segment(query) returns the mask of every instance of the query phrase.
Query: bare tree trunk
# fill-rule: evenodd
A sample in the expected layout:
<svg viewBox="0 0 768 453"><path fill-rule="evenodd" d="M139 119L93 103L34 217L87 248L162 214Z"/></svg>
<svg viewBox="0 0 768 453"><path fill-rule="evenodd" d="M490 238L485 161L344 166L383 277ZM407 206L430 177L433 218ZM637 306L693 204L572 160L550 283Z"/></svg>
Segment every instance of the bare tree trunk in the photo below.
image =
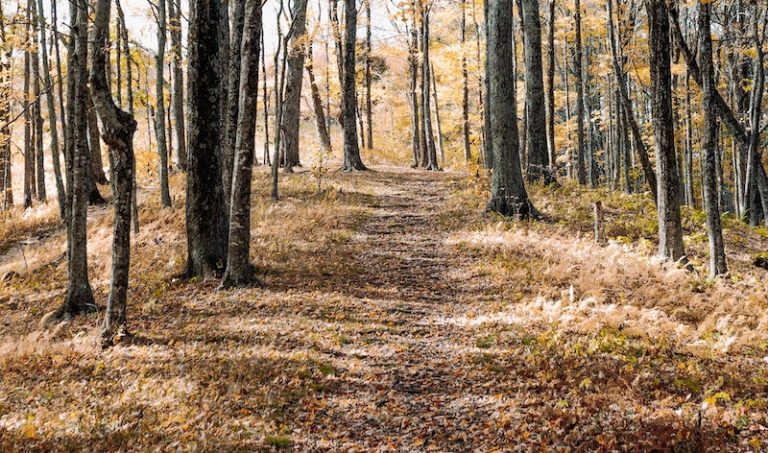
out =
<svg viewBox="0 0 768 453"><path fill-rule="evenodd" d="M31 16L32 24L30 40L36 44L31 55L32 61L33 108L34 134L35 179L36 185L35 191L38 201L45 203L47 201L45 181L44 160L44 145L42 112L41 91L40 57L39 53L40 45L40 37L36 27L39 23L37 5L35 1L30 1L27 6L31 9Z"/></svg>
<svg viewBox="0 0 768 453"><path fill-rule="evenodd" d="M547 88L547 117L548 131L547 129L550 171L555 171L556 161L555 136L555 100L554 89L555 67L555 43L554 39L555 17L555 0L549 0L548 55Z"/></svg>
<svg viewBox="0 0 768 453"><path fill-rule="evenodd" d="M430 99L431 77L430 44L430 31L429 24L430 10L428 6L424 6L422 10L422 45L423 49L422 74L422 91L421 91L423 102L423 126L426 139L426 156L425 169L434 171L439 169L432 122L432 112Z"/></svg>
<svg viewBox="0 0 768 453"><path fill-rule="evenodd" d="M438 98L436 77L434 67L432 63L431 68L432 84L433 98L435 105L435 116L437 131L438 145L440 156L440 161L442 166L446 165L445 164L445 159L444 142L441 124L441 120L439 106L439 102Z"/></svg>
<svg viewBox="0 0 768 453"><path fill-rule="evenodd" d="M263 77L263 97L264 119L264 154L263 159L265 165L271 165L269 151L270 142L269 123L269 100L270 98L267 85L266 58L265 56L266 52L264 45L264 31L262 26L261 35L261 61Z"/></svg>
<svg viewBox="0 0 768 453"><path fill-rule="evenodd" d="M363 0L366 14L366 35L364 61L365 93L365 108L367 123L367 145L368 149L373 149L372 107L372 96L371 92L372 88L371 58L372 48L372 33L371 0Z"/></svg>
<svg viewBox="0 0 768 453"><path fill-rule="evenodd" d="M50 68L46 38L46 24L42 0L37 0L38 12L39 38L39 44L43 65L43 78L45 85L50 134L51 139L50 146L53 166L56 184L57 198L62 219L65 217L65 192L60 163L60 148L53 87L50 72Z"/></svg>
<svg viewBox="0 0 768 453"><path fill-rule="evenodd" d="M490 106L490 111L493 163L491 198L487 210L506 216L515 216L525 218L536 216L536 212L529 200L525 187L519 159L517 129L517 115L512 97L514 80L512 68L514 56L511 51L512 27L512 0L487 0L488 7L487 26L487 44L486 48L488 69L486 79L490 81L490 90L486 99Z"/></svg>
<svg viewBox="0 0 768 453"><path fill-rule="evenodd" d="M462 83L462 132L465 162L470 162L472 158L471 151L470 133L469 126L469 83L466 50L466 0L460 0L460 8L461 12L460 29L461 57Z"/></svg>
<svg viewBox="0 0 768 453"><path fill-rule="evenodd" d="M292 16L293 20L290 49L287 62L286 84L281 127L283 132L283 148L282 152L285 156L284 171L292 172L294 166L301 166L299 150L299 144L301 117L301 99L307 35L306 30L306 14L308 0L295 0L293 4Z"/></svg>
<svg viewBox="0 0 768 453"><path fill-rule="evenodd" d="M31 25L32 21L31 14L31 8L27 5L26 16L27 22L25 32L24 65L23 97L22 106L24 113L24 179L23 183L24 195L24 208L26 209L32 206L34 186L34 173L35 165L34 161L33 132L33 120L32 109L30 101L31 77L30 73L31 67Z"/></svg>
<svg viewBox="0 0 768 453"><path fill-rule="evenodd" d="M710 265L710 279L728 272L724 247L718 202L716 181L715 156L717 152L718 122L713 96L716 83L712 58L712 43L710 27L710 17L711 5L706 1L699 2L700 57L702 76L702 109L704 113L703 139L704 143L703 184L706 219L709 243Z"/></svg>
<svg viewBox="0 0 768 453"><path fill-rule="evenodd" d="M177 159L177 166L182 171L186 171L187 159L184 107L184 96L182 60L182 35L181 12L181 0L169 0L170 32L173 60L172 114L175 125L175 131Z"/></svg>
<svg viewBox="0 0 768 453"><path fill-rule="evenodd" d="M222 177L224 189L225 208L228 213L231 199L233 169L235 154L235 145L239 113L239 91L241 72L241 47L244 24L245 6L245 1L238 1L232 3L231 15L232 22L229 35L228 62L227 77L225 78L227 85L227 104L224 114L224 136L222 152Z"/></svg>
<svg viewBox="0 0 768 453"><path fill-rule="evenodd" d="M574 72L575 72L577 91L577 100L576 104L577 116L577 138L576 161L577 179L580 185L587 185L584 146L585 148L584 137L584 90L583 71L582 67L583 57L581 31L581 9L580 0L575 0L574 12L575 28Z"/></svg>
<svg viewBox="0 0 768 453"><path fill-rule="evenodd" d="M356 112L356 60L355 56L356 52L357 11L355 0L345 0L345 23L344 64L344 82L342 86L342 96L344 120L343 124L344 132L344 163L342 169L346 171L356 171L367 170L361 159L358 145L357 128L355 120Z"/></svg>
<svg viewBox="0 0 768 453"><path fill-rule="evenodd" d="M157 0L156 4L157 34L156 72L155 88L156 96L155 119L157 149L159 158L159 167L158 172L161 195L161 202L163 207L171 207L172 202L170 195L168 175L168 156L166 128L165 120L166 114L164 91L164 67L167 27L166 0Z"/></svg>
<svg viewBox="0 0 768 453"><path fill-rule="evenodd" d="M546 131L546 104L544 96L541 35L541 30L538 0L522 0L522 14L521 22L525 36L523 42L525 49L526 117L526 144L528 160L527 174L530 181L541 180L548 184L554 181L550 168Z"/></svg>
<svg viewBox="0 0 768 453"><path fill-rule="evenodd" d="M185 276L203 278L220 273L227 260L228 229L226 219L221 167L221 146L222 138L221 113L222 91L225 84L224 56L228 49L222 45L224 24L227 18L223 16L220 2L216 0L192 0L190 4L190 23L188 41L189 56L187 81L188 85L188 156L186 213L188 258Z"/></svg>
<svg viewBox="0 0 768 453"><path fill-rule="evenodd" d="M419 112L418 81L418 49L417 0L413 0L411 4L412 21L409 32L409 55L408 53L410 85L409 98L411 110L411 126L412 168L418 167L420 162L420 156L422 155L420 117Z"/></svg>
<svg viewBox="0 0 768 453"><path fill-rule="evenodd" d="M131 201L133 192L134 168L133 137L137 127L137 123L131 114L121 110L114 104L106 76L106 62L108 55L103 45L109 32L109 24L111 0L98 0L94 25L94 38L95 48L91 55L91 67L90 82L94 101L103 125L104 139L109 148L115 213L112 253L112 275L102 337L104 347L113 344L128 333L126 312L130 262Z"/></svg>
<svg viewBox="0 0 768 453"><path fill-rule="evenodd" d="M239 90L239 113L235 145L237 150L234 163L233 184L229 220L228 260L222 283L224 288L245 286L255 283L255 270L249 260L250 244L250 225L251 185L255 147L256 111L254 107L257 103L259 75L259 62L261 27L261 0L247 0L242 38L241 71Z"/></svg>
<svg viewBox="0 0 768 453"><path fill-rule="evenodd" d="M307 74L310 84L313 107L315 115L317 132L319 141L324 152L328 153L332 152L332 148L329 134L327 126L327 122L319 89L315 78L313 62L313 58L312 43L310 42L308 46L308 50L305 63Z"/></svg>
<svg viewBox="0 0 768 453"><path fill-rule="evenodd" d="M622 119L627 121L624 124L629 126L631 130L635 147L639 155L644 174L655 203L658 201L656 175L652 167L639 127L635 118L624 71L619 59L619 49L617 49L619 40L614 31L613 16L613 0L607 0L608 12L609 39L611 50L613 64L623 110L623 115Z"/></svg>
<svg viewBox="0 0 768 453"><path fill-rule="evenodd" d="M12 87L11 62L13 47L9 45L5 50L5 58L0 58L0 122L4 125L0 130L0 204L0 210L7 210L13 205L13 201L11 161L11 130L10 126L11 112L11 107L10 103ZM2 6L0 4L0 36L3 42L7 42L6 27L5 17Z"/></svg>
<svg viewBox="0 0 768 453"><path fill-rule="evenodd" d="M685 256L679 204L679 188L672 107L671 73L669 21L663 0L647 0L646 5L649 21L649 35L652 106L658 180L658 196L657 201L659 220L659 256L676 261Z"/></svg>
<svg viewBox="0 0 768 453"><path fill-rule="evenodd" d="M71 126L73 144L68 149L71 154L67 160L67 167L68 243L68 287L65 301L48 319L48 323L68 319L79 314L95 311L96 307L88 276L87 235L88 181L92 180L90 164L90 152L88 144L88 83L87 66L88 44L88 5L86 0L75 0L70 2L70 26L71 52L68 56L69 77L68 82L69 99L72 103L68 122Z"/></svg>

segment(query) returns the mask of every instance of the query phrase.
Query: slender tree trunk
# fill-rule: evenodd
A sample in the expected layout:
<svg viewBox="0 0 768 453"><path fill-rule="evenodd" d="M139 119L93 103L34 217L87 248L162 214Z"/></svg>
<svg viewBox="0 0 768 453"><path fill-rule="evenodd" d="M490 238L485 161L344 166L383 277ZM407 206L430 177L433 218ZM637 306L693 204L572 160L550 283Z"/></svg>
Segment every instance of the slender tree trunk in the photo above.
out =
<svg viewBox="0 0 768 453"><path fill-rule="evenodd" d="M342 88L342 95L344 120L343 124L344 132L344 160L343 171L354 171L367 170L361 159L358 145L357 128L355 120L356 110L356 52L357 10L355 0L345 0L345 28L344 59L344 82Z"/></svg>
<svg viewBox="0 0 768 453"><path fill-rule="evenodd" d="M683 237L679 205L679 187L672 106L671 72L669 22L663 0L647 0L646 5L649 21L649 35L652 106L658 180L658 194L657 203L659 218L659 256L676 261L684 257Z"/></svg>
<svg viewBox="0 0 768 453"><path fill-rule="evenodd" d="M188 258L186 272L187 277L206 277L221 272L227 260L228 231L226 218L221 167L221 144L223 136L221 121L223 88L226 83L224 65L224 57L229 49L222 44L224 23L227 18L223 16L220 2L216 0L192 0L190 4L190 23L188 41L189 58L187 79L188 107L188 150L186 214Z"/></svg>
<svg viewBox="0 0 768 453"><path fill-rule="evenodd" d="M619 59L619 51L618 46L619 40L614 31L613 14L613 0L607 0L608 12L609 39L611 50L613 65L619 91L619 95L622 105L623 114L622 118L631 130L634 144L639 156L645 177L652 194L654 202L658 201L656 175L654 171L638 125L635 117L624 71Z"/></svg>
<svg viewBox="0 0 768 453"><path fill-rule="evenodd" d="M263 77L263 98L264 120L264 154L263 159L265 165L271 165L269 151L270 142L269 121L269 102L270 98L267 85L266 59L265 55L266 51L264 44L264 31L262 26L261 35L261 61Z"/></svg>
<svg viewBox="0 0 768 453"><path fill-rule="evenodd" d="M88 5L86 0L72 0L70 4L70 27L71 51L68 56L69 77L68 82L69 99L72 103L68 122L72 129L72 144L68 149L71 154L67 160L68 249L68 286L65 302L47 319L49 323L68 319L79 314L95 311L96 307L88 276L87 236L88 180L92 181L90 163L90 152L88 144L88 81L87 66L88 44Z"/></svg>
<svg viewBox="0 0 768 453"><path fill-rule="evenodd" d="M587 185L587 180L584 149L585 145L584 128L584 90L583 71L582 67L583 57L581 31L581 9L580 0L575 0L575 10L574 15L575 29L574 68L577 90L576 108L577 119L576 171L579 184L583 185Z"/></svg>
<svg viewBox="0 0 768 453"><path fill-rule="evenodd" d="M284 171L292 173L293 167L301 166L299 148L301 117L301 100L307 35L306 30L306 14L308 0L295 0L293 4L292 16L293 20L290 49L287 62L286 84L281 127L284 140L282 152L285 157Z"/></svg>
<svg viewBox="0 0 768 453"><path fill-rule="evenodd" d="M430 70L431 70L432 82L433 99L435 104L435 116L437 131L438 146L440 155L440 163L443 167L445 164L445 159L444 142L442 130L438 96L437 89L436 75L435 73L434 66L432 63Z"/></svg>
<svg viewBox="0 0 768 453"><path fill-rule="evenodd" d="M224 141L222 151L222 177L224 188L225 210L229 213L229 204L231 200L231 196L234 160L235 156L235 144L238 124L239 110L239 101L240 95L239 91L241 72L241 47L244 24L245 8L245 1L232 2L231 15L231 24L229 37L228 62L227 76L225 80L227 84L227 106L224 113Z"/></svg>
<svg viewBox="0 0 768 453"><path fill-rule="evenodd" d="M239 112L235 145L237 151L235 156L232 195L230 207L229 225L228 260L222 283L224 288L249 285L255 282L254 269L249 260L250 244L250 227L251 185L255 147L256 110L253 106L257 105L259 74L259 62L261 27L261 0L247 0L242 38L241 71L239 90Z"/></svg>
<svg viewBox="0 0 768 453"><path fill-rule="evenodd" d="M713 93L716 83L712 58L712 44L710 26L710 4L707 0L699 2L700 58L702 73L702 109L704 113L703 138L704 145L703 182L705 211L709 243L710 263L710 278L728 273L722 233L722 228L720 220L720 210L718 205L715 169L715 155L717 151L718 123L713 97Z"/></svg>
<svg viewBox="0 0 768 453"><path fill-rule="evenodd" d="M0 121L3 125L0 131L0 210L8 210L13 204L13 200L11 162L11 130L9 125L11 117L11 107L10 103L12 87L11 62L11 58L13 49L10 45L5 51L5 58L0 60ZM0 4L0 38L7 43L6 26L5 18L2 6Z"/></svg>
<svg viewBox="0 0 768 453"><path fill-rule="evenodd" d="M27 23L25 31L24 66L23 95L22 107L24 111L24 178L23 182L24 196L24 208L26 209L32 206L34 183L34 149L32 141L33 126L32 119L33 121L32 109L30 101L31 95L30 91L31 85L31 77L30 73L31 67L31 25L32 21L31 12L31 8L27 5L26 15Z"/></svg>
<svg viewBox="0 0 768 453"><path fill-rule="evenodd" d="M422 10L422 45L423 49L422 74L422 79L423 119L424 123L423 126L426 139L426 154L425 169L430 170L438 170L437 156L432 121L432 113L430 96L431 88L430 34L429 22L430 12L429 8L425 6Z"/></svg>
<svg viewBox="0 0 768 453"><path fill-rule="evenodd" d="M30 31L31 35L29 39L35 42L34 50L31 55L32 63L33 106L34 106L33 112L35 145L34 158L35 156L35 180L36 184L35 193L39 201L44 203L47 202L44 165L44 146L41 89L40 56L39 51L41 42L39 33L36 33L39 21L36 1L32 1L27 4L31 11L32 27ZM42 42L45 39L43 35Z"/></svg>
<svg viewBox="0 0 768 453"><path fill-rule="evenodd" d="M169 0L170 31L173 59L172 115L175 125L175 133L177 158L176 162L178 167L181 171L186 171L187 159L186 138L184 108L184 97L182 59L182 34L181 11L181 0Z"/></svg>
<svg viewBox="0 0 768 453"><path fill-rule="evenodd" d="M65 219L65 192L60 162L60 148L53 86L50 72L50 68L46 38L46 24L42 0L37 0L38 9L39 40L39 44L43 65L43 78L45 86L50 134L50 146L53 166L56 184L57 198L61 217Z"/></svg>
<svg viewBox="0 0 768 453"><path fill-rule="evenodd" d="M412 6L412 23L410 28L409 51L409 65L410 87L409 97L411 106L411 119L412 149L413 159L411 167L415 168L419 166L422 153L421 130L421 125L419 111L418 82L418 72L419 68L418 57L418 31L417 0L413 0L411 4Z"/></svg>
<svg viewBox="0 0 768 453"><path fill-rule="evenodd" d="M157 41L158 49L156 55L156 75L155 86L156 96L155 119L157 149L159 158L159 168L158 172L161 195L161 202L163 207L171 207L171 201L168 176L168 154L166 128L166 113L164 91L164 67L167 27L166 0L157 0L156 4L157 24Z"/></svg>
<svg viewBox="0 0 768 453"><path fill-rule="evenodd" d="M483 150L485 167L489 169L493 168L494 163L493 146L493 141L490 114L490 103L489 99L490 93L490 80L487 78L490 73L488 62L488 46L487 42L489 26L488 20L489 14L489 0L483 0L483 9L484 27L486 34L486 58L484 64L484 69L485 77L482 78L483 88L480 92L485 94L485 102L482 102L483 122ZM480 30L478 22L475 17L478 43L478 61L480 54L479 50ZM514 33L514 27L511 26L510 33ZM513 67L515 57L517 56L513 55ZM516 120L516 111L514 117Z"/></svg>
<svg viewBox="0 0 768 453"><path fill-rule="evenodd" d="M554 38L555 20L555 0L549 0L548 54L547 91L547 101L548 147L549 153L550 171L554 171L556 164L555 131L555 96L554 92L555 66L555 42Z"/></svg>
<svg viewBox="0 0 768 453"><path fill-rule="evenodd" d="M367 141L368 149L373 149L373 144L372 97L372 79L371 64L372 42L372 31L371 0L364 0L365 11L366 15L366 31L365 50L364 61L365 93L365 97L367 129Z"/></svg>
<svg viewBox="0 0 768 453"><path fill-rule="evenodd" d="M547 184L554 181L550 168L546 131L546 104L544 95L542 57L541 30L538 0L522 0L522 15L521 22L524 34L523 45L524 43L526 98L526 144L528 160L527 173L529 180L533 181L542 180Z"/></svg>
<svg viewBox="0 0 768 453"><path fill-rule="evenodd" d="M514 79L512 68L514 57L511 50L512 28L511 12L514 0L487 0L488 6L487 31L487 72L486 79L490 81L490 89L486 101L490 104L492 145L493 165L491 197L487 210L506 216L515 216L524 218L536 216L536 212L528 198L524 185L518 150L517 123L515 104L512 99Z"/></svg>
<svg viewBox="0 0 768 453"><path fill-rule="evenodd" d="M460 0L460 8L461 12L460 29L461 57L462 85L462 132L465 162L470 162L472 158L471 151L471 147L469 123L469 84L468 69L466 51L466 0Z"/></svg>
<svg viewBox="0 0 768 453"><path fill-rule="evenodd" d="M108 52L103 46L109 31L111 0L98 0L94 25L94 38L95 48L91 55L91 68L90 81L93 98L103 126L103 137L109 148L115 214L112 251L112 275L102 337L104 346L112 345L128 333L126 312L130 262L131 197L133 192L134 168L133 137L137 127L137 123L131 114L121 110L114 103L106 77Z"/></svg>
<svg viewBox="0 0 768 453"><path fill-rule="evenodd" d="M310 41L305 63L307 74L309 80L312 99L312 103L315 115L318 138L324 153L332 153L332 148L329 135L325 113L319 89L315 77L314 73L312 44Z"/></svg>

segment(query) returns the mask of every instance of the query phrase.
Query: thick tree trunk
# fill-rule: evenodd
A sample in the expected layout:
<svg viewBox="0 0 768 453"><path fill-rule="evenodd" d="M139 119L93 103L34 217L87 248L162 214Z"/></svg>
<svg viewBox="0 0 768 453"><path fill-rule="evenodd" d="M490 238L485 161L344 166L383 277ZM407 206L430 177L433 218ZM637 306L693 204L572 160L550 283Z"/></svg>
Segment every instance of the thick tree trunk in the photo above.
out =
<svg viewBox="0 0 768 453"><path fill-rule="evenodd" d="M72 142L68 149L71 154L67 160L68 248L68 287L65 301L47 321L52 322L68 319L79 314L95 311L96 307L88 276L87 236L88 180L92 181L88 140L88 86L87 64L88 46L87 15L88 3L84 0L70 1L70 27L71 51L68 56L69 77L68 82L68 95L71 102L68 124L70 125Z"/></svg>
<svg viewBox="0 0 768 453"><path fill-rule="evenodd" d="M702 75L702 109L704 113L703 138L704 145L703 180L704 200L709 243L710 265L710 278L728 273L720 217L720 210L718 204L715 162L715 154L717 153L718 123L713 94L716 86L716 82L712 57L712 43L710 27L710 15L711 7L709 1L699 1L700 56Z"/></svg>
<svg viewBox="0 0 768 453"><path fill-rule="evenodd" d="M283 132L283 148L282 152L285 157L284 168L285 172L292 172L293 167L301 166L299 148L299 136L301 120L301 99L307 35L306 30L306 14L308 0L296 0L293 4L292 16L293 20L290 50L287 61L286 83L281 127Z"/></svg>
<svg viewBox="0 0 768 453"><path fill-rule="evenodd" d="M245 286L255 283L255 271L249 260L250 244L250 227L251 185L255 147L256 111L254 107L257 103L259 75L259 63L261 24L261 0L248 0L246 6L242 40L241 71L239 90L239 112L236 137L236 152L234 166L232 196L230 206L229 225L228 260L222 283L224 288Z"/></svg>
<svg viewBox="0 0 768 453"><path fill-rule="evenodd" d="M651 94L658 180L658 194L657 203L659 219L659 253L660 257L677 261L685 256L679 204L679 187L672 106L671 71L669 32L669 21L663 0L647 0L646 5L649 21L650 70L651 74Z"/></svg>
<svg viewBox="0 0 768 453"><path fill-rule="evenodd" d="M514 56L511 51L512 27L512 18L510 12L513 6L513 0L487 0L488 5L487 34L487 68L486 79L490 81L490 90L486 99L490 106L490 111L493 164L492 189L488 210L507 216L515 216L524 218L536 216L536 212L529 200L525 189L521 167L519 161L516 112L512 98L514 80L512 68Z"/></svg>
<svg viewBox="0 0 768 453"><path fill-rule="evenodd" d="M156 93L155 124L157 148L159 159L158 163L159 167L158 172L161 195L161 202L163 207L171 207L171 201L168 176L168 154L166 128L166 112L164 92L164 66L167 29L166 0L157 0L156 6L157 18L157 41L158 49L156 55L156 72L155 89Z"/></svg>
<svg viewBox="0 0 768 453"><path fill-rule="evenodd" d="M546 130L546 104L544 94L542 58L541 29L538 0L522 0L522 14L521 23L523 27L525 53L526 115L526 144L528 160L527 173L529 180L534 181L541 180L548 184L554 181L550 168Z"/></svg>
<svg viewBox="0 0 768 453"><path fill-rule="evenodd" d="M361 160L358 143L356 117L356 104L357 100L356 89L356 52L357 10L355 0L345 0L345 28L344 59L344 82L342 88L342 95L344 120L343 124L344 134L344 163L342 169L346 171L353 171L368 170Z"/></svg>
<svg viewBox="0 0 768 453"><path fill-rule="evenodd" d="M113 234L112 259L112 275L102 337L104 346L109 346L128 334L126 313L130 258L131 201L133 191L134 169L133 136L138 126L132 115L118 108L113 101L106 75L107 51L102 48L109 31L109 22L111 6L111 0L98 0L94 25L94 37L95 48L91 55L91 68L90 81L93 99L100 116L103 129L103 138L109 148L115 215Z"/></svg>
<svg viewBox="0 0 768 453"><path fill-rule="evenodd" d="M223 27L227 16L221 17L222 10L219 0L192 0L190 4L190 24L188 40L189 57L187 81L188 85L188 158L186 212L188 258L185 276L203 278L220 273L227 259L227 228L221 167L221 153L222 137L221 116L222 88L225 83L223 61L227 48L222 45Z"/></svg>

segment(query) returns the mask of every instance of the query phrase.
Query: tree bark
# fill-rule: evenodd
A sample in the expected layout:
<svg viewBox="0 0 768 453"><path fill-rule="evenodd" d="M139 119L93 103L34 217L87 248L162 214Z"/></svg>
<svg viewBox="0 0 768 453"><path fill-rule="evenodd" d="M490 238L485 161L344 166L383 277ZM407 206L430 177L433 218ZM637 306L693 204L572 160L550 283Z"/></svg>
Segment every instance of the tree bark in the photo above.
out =
<svg viewBox="0 0 768 453"><path fill-rule="evenodd" d="M710 25L711 6L708 0L699 1L700 56L702 75L702 109L704 113L703 138L704 145L703 180L704 201L709 244L710 264L710 279L728 272L724 247L717 194L715 153L717 153L718 123L713 94L716 84L712 54L712 43Z"/></svg>
<svg viewBox="0 0 768 453"><path fill-rule="evenodd" d="M365 92L365 100L366 110L365 108L367 127L367 145L368 149L373 149L372 106L372 79L371 64L372 42L372 31L371 0L364 0L366 16L366 29L365 52L364 60Z"/></svg>
<svg viewBox="0 0 768 453"><path fill-rule="evenodd" d="M538 0L522 0L522 15L521 22L524 34L524 43L526 99L526 144L528 160L527 173L529 180L534 181L540 180L547 184L554 181L550 168L546 131L546 104L544 96L542 57L541 29Z"/></svg>
<svg viewBox="0 0 768 453"><path fill-rule="evenodd" d="M92 181L88 140L88 76L87 71L88 37L87 29L88 17L88 3L84 0L70 1L70 29L71 51L68 55L68 66L69 70L68 89L71 115L68 120L71 130L72 143L68 149L71 154L67 160L67 190L68 238L67 244L68 260L68 287L65 301L47 321L52 322L69 319L79 314L95 311L96 306L88 276L87 236L88 180Z"/></svg>
<svg viewBox="0 0 768 453"><path fill-rule="evenodd" d="M287 69L282 120L281 125L283 133L283 148L282 152L285 157L284 168L285 172L292 172L293 167L301 166L299 148L299 136L301 120L301 99L307 35L306 30L306 14L308 0L294 0L292 13L293 21L290 50L287 60Z"/></svg>
<svg viewBox="0 0 768 453"><path fill-rule="evenodd" d="M344 62L344 82L342 88L342 95L344 120L343 124L344 134L344 163L342 169L346 171L357 171L368 170L361 160L358 142L356 119L356 104L357 100L356 89L356 50L357 12L355 0L345 0L345 23Z"/></svg>
<svg viewBox="0 0 768 453"><path fill-rule="evenodd" d="M53 86L50 74L50 66L46 38L46 24L42 0L37 0L38 12L39 38L39 45L43 66L43 78L45 85L50 133L50 146L56 186L57 198L59 206L60 215L64 220L65 216L65 190L61 171L60 156L60 147L56 114Z"/></svg>
<svg viewBox="0 0 768 453"><path fill-rule="evenodd" d="M312 45L311 41L308 46L305 65L310 85L311 94L318 138L324 153L332 153L332 148L327 125L327 121L318 85L317 84L314 71Z"/></svg>
<svg viewBox="0 0 768 453"><path fill-rule="evenodd" d="M234 165L232 196L230 205L228 255L227 265L222 284L225 288L246 286L255 283L255 270L249 259L250 245L251 185L255 147L256 106L258 94L261 23L261 0L247 0L242 39L241 70L239 90L239 113L235 145L237 150Z"/></svg>
<svg viewBox="0 0 768 453"><path fill-rule="evenodd" d="M232 3L231 16L231 23L229 39L227 77L225 78L227 85L227 105L224 115L224 141L222 151L222 176L224 191L225 208L228 213L231 197L236 136L237 132L239 112L239 101L240 95L239 91L241 71L241 47L244 24L245 6L245 1L238 1Z"/></svg>
<svg viewBox="0 0 768 453"><path fill-rule="evenodd" d="M157 0L156 6L157 22L157 41L158 49L156 55L156 75L155 86L156 96L155 119L157 149L159 158L159 167L158 172L161 195L161 202L163 207L171 207L171 201L168 176L168 154L166 128L166 113L164 91L164 66L167 29L166 0Z"/></svg>
<svg viewBox="0 0 768 453"><path fill-rule="evenodd" d="M469 84L468 69L466 51L466 0L460 0L460 8L461 12L460 29L461 57L462 85L462 133L465 161L468 162L472 161L469 122Z"/></svg>
<svg viewBox="0 0 768 453"><path fill-rule="evenodd" d="M487 0L488 7L487 30L487 69L486 78L489 82L490 89L486 98L490 108L493 165L491 197L487 209L505 216L515 216L525 218L536 216L536 212L531 203L525 190L522 172L519 160L517 129L517 116L512 98L514 79L512 68L514 56L511 51L512 27L512 18L510 12L513 6L513 0Z"/></svg>
<svg viewBox="0 0 768 453"><path fill-rule="evenodd" d="M432 122L432 113L430 96L431 88L430 38L429 20L430 10L426 5L422 10L422 46L423 50L422 73L422 89L421 93L423 101L423 128L426 139L426 159L423 163L426 170L434 171L439 169L437 158L435 139Z"/></svg>
<svg viewBox="0 0 768 453"><path fill-rule="evenodd" d="M133 138L137 125L133 115L118 108L112 98L106 75L107 50L103 48L109 29L111 0L98 0L93 29L95 48L90 57L91 65L90 81L93 99L100 116L103 129L103 138L109 149L115 214L112 251L112 275L102 337L104 346L109 346L128 334L126 309L130 262L131 199L133 191L134 165Z"/></svg>
<svg viewBox="0 0 768 453"><path fill-rule="evenodd" d="M227 259L227 229L221 166L221 143L222 139L221 114L222 90L225 83L223 64L227 48L222 45L223 27L227 16L221 17L222 10L219 0L191 0L190 5L190 24L188 40L189 59L187 80L188 106L188 155L186 216L188 257L185 276L205 278L220 273Z"/></svg>
<svg viewBox="0 0 768 453"><path fill-rule="evenodd" d="M556 166L555 129L555 96L554 92L555 66L555 42L554 38L555 18L555 0L549 0L549 17L548 40L548 55L547 88L547 120L548 128L547 132L550 168L553 172Z"/></svg>
<svg viewBox="0 0 768 453"><path fill-rule="evenodd" d="M649 22L650 69L651 75L651 94L658 180L658 195L657 202L659 221L659 257L676 261L685 256L679 204L679 187L675 142L672 103L669 20L663 0L646 0L646 6Z"/></svg>
<svg viewBox="0 0 768 453"><path fill-rule="evenodd" d="M582 67L583 57L581 31L581 9L580 0L575 0L574 6L575 10L574 14L575 30L574 68L577 90L576 110L577 116L577 138L576 161L576 168L577 180L580 185L587 185L587 178L585 162L584 112L585 108L583 71Z"/></svg>
<svg viewBox="0 0 768 453"><path fill-rule="evenodd" d="M419 68L418 57L418 33L417 2L420 0L413 0L411 4L412 6L412 23L410 28L409 51L409 66L410 88L409 95L411 110L412 156L413 154L412 168L418 167L420 162L420 158L422 154L421 127L419 111L418 80L418 72Z"/></svg>
<svg viewBox="0 0 768 453"><path fill-rule="evenodd" d="M31 55L32 61L33 105L33 111L35 146L34 156L35 160L35 178L36 186L35 191L38 201L46 204L47 198L45 181L44 158L44 146L41 89L40 83L41 79L40 68L39 39L35 39L36 45ZM37 5L35 1L30 1L27 6L32 9L31 16L33 27L31 30L32 36L38 36L37 28L33 26L38 24L38 16Z"/></svg>
<svg viewBox="0 0 768 453"><path fill-rule="evenodd" d="M173 119L175 124L175 134L177 158L176 162L178 167L181 171L186 171L187 158L185 116L184 115L184 97L182 59L182 34L181 11L181 0L169 0L170 32L173 60L172 112Z"/></svg>

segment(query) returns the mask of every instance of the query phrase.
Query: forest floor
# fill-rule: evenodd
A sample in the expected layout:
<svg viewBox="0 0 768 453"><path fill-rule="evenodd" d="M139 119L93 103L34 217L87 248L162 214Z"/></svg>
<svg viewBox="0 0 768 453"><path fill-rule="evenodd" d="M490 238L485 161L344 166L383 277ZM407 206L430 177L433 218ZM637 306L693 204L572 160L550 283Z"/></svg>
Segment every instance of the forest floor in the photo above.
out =
<svg viewBox="0 0 768 453"><path fill-rule="evenodd" d="M768 245L764 232L726 223L734 273L730 280L715 282L655 260L650 230L654 211L641 196L623 196L585 190L533 188L533 201L547 216L544 222L507 221L482 212L487 187L459 172L431 173L379 166L371 173L326 175L320 188L310 172L287 176L281 202L269 201L266 171L258 172L254 199L252 256L264 286L236 291L217 291L217 281L175 281L185 256L183 200L176 198L173 210L160 210L151 192L141 206L142 228L134 249L129 316L133 339L103 352L98 345L99 313L42 332L39 319L61 302L66 284L62 230L55 222L29 218L7 231L0 229L0 270L5 276L0 299L0 451L119 451L170 450L223 451L511 451L648 451L760 451L768 444L768 325L765 271L752 267L750 257ZM108 283L110 212L98 207L91 223L91 272L97 299L103 304ZM601 248L589 237L591 199L605 199L610 243ZM691 227L685 239L697 267L706 249L698 228ZM181 177L176 175L173 188L178 194ZM697 214L692 211L685 216L694 225Z"/></svg>

